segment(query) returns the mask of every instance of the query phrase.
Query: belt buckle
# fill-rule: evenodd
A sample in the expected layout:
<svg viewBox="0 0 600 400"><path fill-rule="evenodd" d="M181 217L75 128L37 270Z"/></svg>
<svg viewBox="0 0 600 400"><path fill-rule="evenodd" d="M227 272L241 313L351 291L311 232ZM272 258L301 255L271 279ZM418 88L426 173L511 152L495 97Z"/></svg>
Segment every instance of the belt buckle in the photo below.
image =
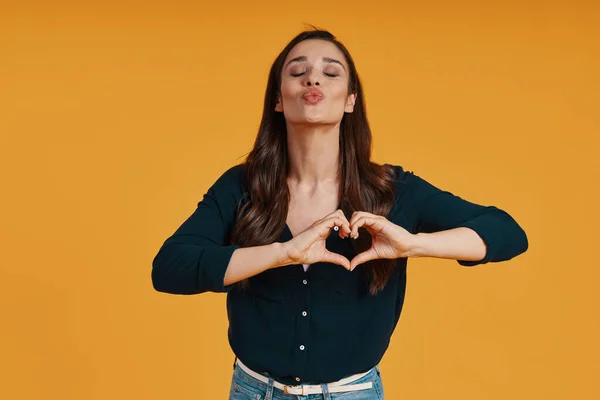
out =
<svg viewBox="0 0 600 400"><path fill-rule="evenodd" d="M302 395L306 396L308 394L307 392L308 388L304 385L301 386L297 385L296 386L292 385L284 385L283 388L284 393L297 395L298 393L298 388L301 392L301 396Z"/></svg>

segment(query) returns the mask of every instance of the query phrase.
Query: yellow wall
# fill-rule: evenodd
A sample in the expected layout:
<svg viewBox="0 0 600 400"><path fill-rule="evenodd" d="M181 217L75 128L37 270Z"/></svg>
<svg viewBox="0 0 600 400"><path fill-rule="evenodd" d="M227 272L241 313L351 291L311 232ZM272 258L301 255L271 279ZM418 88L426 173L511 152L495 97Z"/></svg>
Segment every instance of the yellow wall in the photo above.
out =
<svg viewBox="0 0 600 400"><path fill-rule="evenodd" d="M310 22L335 33L352 51L364 83L376 161L399 164L443 188L475 202L497 205L511 213L529 234L530 251L510 262L467 268L448 260L421 259L409 261L407 295L403 314L381 366L387 399L600 399L596 381L600 358L597 241L599 98L599 8L596 2L479 2L356 2L215 2L201 6L202 1L74 2L11 2L0 6L0 151L1 197L0 326L0 397L7 399L226 399L234 360L226 339L225 295L177 296L154 292L150 278L151 261L161 244L194 209L211 182L250 151L259 122L268 67L284 44Z"/></svg>

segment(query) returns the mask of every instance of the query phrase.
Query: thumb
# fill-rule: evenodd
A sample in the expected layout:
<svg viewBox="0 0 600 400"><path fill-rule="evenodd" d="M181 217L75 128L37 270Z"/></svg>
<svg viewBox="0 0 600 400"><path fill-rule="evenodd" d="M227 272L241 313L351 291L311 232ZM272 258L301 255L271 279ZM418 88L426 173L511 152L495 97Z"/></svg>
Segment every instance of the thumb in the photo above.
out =
<svg viewBox="0 0 600 400"><path fill-rule="evenodd" d="M350 265L350 271L354 270L357 266L368 261L378 258L377 254L373 248L371 248L367 250L358 254L351 260Z"/></svg>
<svg viewBox="0 0 600 400"><path fill-rule="evenodd" d="M331 252L330 251L326 250L323 256L323 260L321 261L337 264L342 266L348 270L350 270L350 261L345 257L339 254Z"/></svg>

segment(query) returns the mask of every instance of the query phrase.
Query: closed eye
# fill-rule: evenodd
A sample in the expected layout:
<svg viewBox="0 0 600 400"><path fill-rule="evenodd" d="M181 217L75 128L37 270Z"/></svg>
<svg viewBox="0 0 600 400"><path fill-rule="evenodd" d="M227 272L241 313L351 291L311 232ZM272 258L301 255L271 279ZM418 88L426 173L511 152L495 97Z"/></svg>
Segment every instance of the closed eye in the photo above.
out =
<svg viewBox="0 0 600 400"><path fill-rule="evenodd" d="M291 74L291 76L295 77L299 77L303 75L304 75L305 72L300 72L302 73ZM323 74L329 77L337 77L340 75L328 73L325 73Z"/></svg>

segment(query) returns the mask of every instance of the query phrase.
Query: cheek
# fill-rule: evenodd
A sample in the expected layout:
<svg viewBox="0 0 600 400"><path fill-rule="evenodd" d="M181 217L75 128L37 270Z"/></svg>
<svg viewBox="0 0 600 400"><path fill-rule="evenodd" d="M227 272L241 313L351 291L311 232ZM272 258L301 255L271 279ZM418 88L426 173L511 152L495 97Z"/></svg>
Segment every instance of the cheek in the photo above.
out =
<svg viewBox="0 0 600 400"><path fill-rule="evenodd" d="M298 93L298 92L301 88L296 87L299 85L295 85L290 83L283 82L280 89L281 90L281 94L284 99L288 99L292 98L297 97Z"/></svg>
<svg viewBox="0 0 600 400"><path fill-rule="evenodd" d="M343 84L339 85L335 85L332 89L331 92L331 96L337 100L343 100L345 101L348 95L348 92L347 85Z"/></svg>

